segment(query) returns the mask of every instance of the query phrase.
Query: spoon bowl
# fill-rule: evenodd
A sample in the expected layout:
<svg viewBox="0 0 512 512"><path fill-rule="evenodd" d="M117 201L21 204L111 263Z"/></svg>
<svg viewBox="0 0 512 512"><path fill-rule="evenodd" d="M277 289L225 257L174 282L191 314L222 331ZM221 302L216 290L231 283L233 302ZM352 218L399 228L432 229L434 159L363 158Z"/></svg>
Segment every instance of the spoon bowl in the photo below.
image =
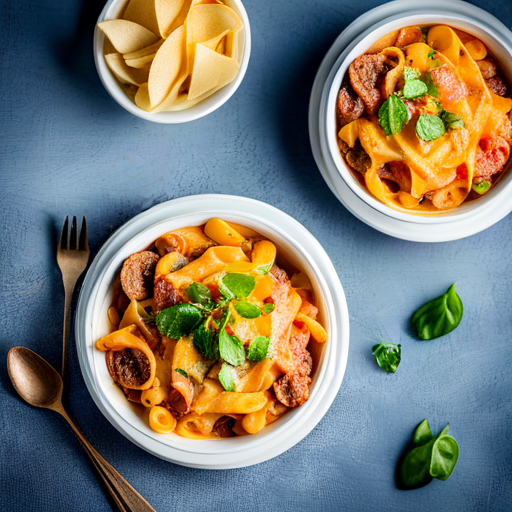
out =
<svg viewBox="0 0 512 512"><path fill-rule="evenodd" d="M61 377L53 367L44 359L29 349L24 347L18 346L11 349L8 354L7 360L8 372L11 380L18 394L29 404L37 407L53 409L61 404L61 400L63 385Z"/></svg>

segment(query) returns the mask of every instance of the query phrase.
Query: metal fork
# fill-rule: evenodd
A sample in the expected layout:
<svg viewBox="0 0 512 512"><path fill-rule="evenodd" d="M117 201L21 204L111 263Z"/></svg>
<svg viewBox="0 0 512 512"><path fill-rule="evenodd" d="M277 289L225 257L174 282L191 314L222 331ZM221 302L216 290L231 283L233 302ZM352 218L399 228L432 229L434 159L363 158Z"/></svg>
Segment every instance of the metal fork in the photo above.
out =
<svg viewBox="0 0 512 512"><path fill-rule="evenodd" d="M62 273L63 282L65 291L65 302L63 332L62 379L64 379L67 363L67 351L71 319L71 303L74 289L78 279L87 266L89 255L86 221L85 216L82 217L82 221L80 233L78 233L77 226L77 218L73 216L70 231L69 228L69 217L66 216L61 233L59 244L57 251L57 261Z"/></svg>

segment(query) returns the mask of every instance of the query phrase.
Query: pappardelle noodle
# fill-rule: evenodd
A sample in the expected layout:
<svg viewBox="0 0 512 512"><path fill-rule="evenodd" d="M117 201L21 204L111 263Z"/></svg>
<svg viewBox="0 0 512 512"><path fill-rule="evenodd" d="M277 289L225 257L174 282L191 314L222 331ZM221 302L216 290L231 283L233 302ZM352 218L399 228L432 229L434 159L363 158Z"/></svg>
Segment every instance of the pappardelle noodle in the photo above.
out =
<svg viewBox="0 0 512 512"><path fill-rule="evenodd" d="M146 408L148 425L156 432L166 434L173 432L186 438L213 439L257 433L292 408L298 407L308 400L315 354L328 335L317 319L318 313L311 284L306 274L298 271L289 278L286 271L276 265L277 248L273 243L249 228L214 218L201 227L184 227L164 234L145 250L132 254L124 262L112 304L107 313L113 331L96 342L97 349L105 352L108 371L128 400Z"/></svg>
<svg viewBox="0 0 512 512"><path fill-rule="evenodd" d="M512 99L496 61L482 42L469 34L444 25L419 27L408 27L389 34L378 41L364 54L353 61L338 93L336 111L339 148L346 162L372 195L395 210L422 215L436 215L457 207L465 201L476 199L489 191L496 183L506 169L512 142Z"/></svg>

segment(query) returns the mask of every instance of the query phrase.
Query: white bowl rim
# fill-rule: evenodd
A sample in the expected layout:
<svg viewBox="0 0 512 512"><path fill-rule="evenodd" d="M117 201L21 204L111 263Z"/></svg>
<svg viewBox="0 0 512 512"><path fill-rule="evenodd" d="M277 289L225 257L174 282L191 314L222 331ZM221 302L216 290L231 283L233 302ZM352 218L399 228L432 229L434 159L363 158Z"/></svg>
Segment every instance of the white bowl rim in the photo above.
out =
<svg viewBox="0 0 512 512"><path fill-rule="evenodd" d="M376 7L357 18L340 34L324 57L318 71L312 88L309 109L309 133L313 155L320 171L330 189L345 207L360 220L377 230L394 237L410 241L431 243L456 240L473 235L488 228L508 215L512 209L512 203L502 196L493 209L486 208L478 211L477 215L469 218L441 224L420 224L414 222L414 216L406 221L400 220L378 211L360 198L345 182L335 164L326 143L327 137L325 130L326 123L325 116L327 96L335 73L339 70L340 63L357 43L368 28L381 25L390 17L400 15L402 18L410 14L437 14L470 16L493 28L495 33L512 48L512 36L508 28L488 12L472 4L459 0L431 0L427 6L414 0L396 0Z"/></svg>
<svg viewBox="0 0 512 512"><path fill-rule="evenodd" d="M330 87L325 105L325 111L326 132L328 141L327 145L336 166L346 183L354 193L373 208L388 216L399 220L421 224L440 224L464 219L472 216L491 206L497 199L499 195L506 195L512 187L512 181L498 190L494 190L488 195L465 205L469 210L463 211L464 205L449 211L444 215L428 216L409 214L397 211L383 203L373 196L357 181L339 153L336 137L335 117L334 115L337 92L351 60L362 53L376 40L383 35L399 27L419 23L445 23L467 30L479 31L491 39L507 53L512 65L512 54L510 48L503 39L486 25L477 20L466 15L430 12L414 13L409 14L403 13L388 17L382 20L376 28L374 24L364 31L358 39L347 52L343 52L344 57L337 60L332 71L336 70ZM424 10L429 11L429 7Z"/></svg>
<svg viewBox="0 0 512 512"><path fill-rule="evenodd" d="M109 15L114 10L119 11L124 4L129 0L108 0L99 16L94 29L93 46L94 61L99 78L109 95L123 108L132 114L144 120L161 124L180 124L190 122L202 118L218 109L232 97L240 85L247 71L251 53L251 31L249 19L245 8L241 0L227 0L227 3L234 4L236 13L241 17L244 26L244 45L238 73L235 80L198 104L188 109L172 112L161 112L152 114L141 109L130 99L122 89L106 63L103 53L103 46L105 37L103 33L98 27L98 23L107 19L115 19Z"/></svg>
<svg viewBox="0 0 512 512"><path fill-rule="evenodd" d="M84 282L77 307L75 330L80 366L88 389L93 399L105 416L123 435L142 448L159 457L182 465L212 469L222 469L252 465L276 456L293 446L309 433L321 419L334 399L341 384L348 356L349 330L348 312L344 293L332 263L316 239L299 223L279 210L259 201L235 196L209 194L176 199L160 204L137 216L120 228L104 245L93 262ZM313 269L325 293L329 327L333 335L333 342L326 347L322 365L317 371L316 388L312 388L310 400L300 408L285 415L287 428L283 429L277 425L269 434L251 436L249 442L239 441L240 445L228 450L222 446L223 441L194 441L187 443L180 438L176 443L167 443L162 436L149 436L128 423L112 406L104 395L96 375L90 355L93 351L93 340L89 339L92 326L91 318L101 285L111 264L130 241L136 242L147 231L156 229L164 222L169 223L171 218L189 217L199 211L209 217L215 214L232 214L259 222L263 229L279 232L281 237L300 249Z"/></svg>

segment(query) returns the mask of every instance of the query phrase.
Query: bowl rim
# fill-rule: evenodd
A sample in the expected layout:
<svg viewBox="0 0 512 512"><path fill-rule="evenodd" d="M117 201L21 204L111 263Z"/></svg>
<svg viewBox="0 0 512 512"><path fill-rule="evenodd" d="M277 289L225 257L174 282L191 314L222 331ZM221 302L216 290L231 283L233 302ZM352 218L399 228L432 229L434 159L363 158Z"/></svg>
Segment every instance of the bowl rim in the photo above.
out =
<svg viewBox="0 0 512 512"><path fill-rule="evenodd" d="M308 118L310 141L314 158L321 173L330 189L345 207L360 220L377 230L394 237L410 241L430 243L452 241L473 235L488 228L508 215L512 209L512 203L505 197L500 197L494 208L478 210L475 216L465 219L454 219L452 223L426 224L415 223L415 216L405 221L394 218L375 209L353 192L343 179L332 158L326 142L325 125L326 100L333 77L345 55L356 45L365 31L371 27L383 24L387 18L394 16L402 17L412 14L424 14L459 15L470 16L489 26L512 48L512 35L507 27L488 12L472 4L459 0L431 0L427 6L423 5L415 0L395 0L373 9L356 18L336 39L322 60L311 91Z"/></svg>
<svg viewBox="0 0 512 512"><path fill-rule="evenodd" d="M334 266L317 240L298 222L278 209L256 200L233 196L209 194L175 199L156 206L136 216L116 231L102 247L86 275L77 306L75 326L75 334L81 370L88 389L95 403L113 426L134 443L158 457L178 464L209 469L223 469L249 466L277 456L303 439L316 425L327 411L335 397L341 384L347 363L349 338L349 319L345 296ZM223 447L224 441L193 441L189 444L176 436L175 442L164 442L164 436L147 434L129 423L112 405L105 395L94 366L94 341L91 337L93 327L91 315L101 306L101 299L98 295L115 260L145 235L149 236L162 225L195 215L214 216L216 212L220 217L223 213L238 219L249 220L263 227L262 232L275 231L284 240L300 250L312 270L324 296L326 314L331 342L325 349L321 365L314 377L316 381L309 400L301 407L285 415L281 424L259 434L240 438L236 446Z"/></svg>
<svg viewBox="0 0 512 512"><path fill-rule="evenodd" d="M126 95L106 63L103 53L103 48L105 37L104 33L98 28L98 23L110 19L116 19L118 13L129 0L108 0L100 14L95 24L93 40L93 51L95 66L101 82L108 94L124 109L135 116L148 121L160 124L180 124L190 122L206 116L224 105L236 92L246 74L251 54L251 31L250 24L246 9L241 0L226 0L241 18L244 25L242 57L240 61L240 67L236 77L233 81L212 95L191 108L179 111L161 112L152 114L141 109ZM112 15L115 10L115 16Z"/></svg>
<svg viewBox="0 0 512 512"><path fill-rule="evenodd" d="M397 25L405 26L423 23L422 19L429 18L434 23L443 23L462 29L479 32L491 40L505 52L512 65L512 51L505 41L489 27L483 23L466 15L431 12L414 12L399 14L385 18L379 23L371 26L364 31L351 47L346 50L336 62L331 71L335 73L327 95L325 116L327 141L327 146L336 167L345 182L356 195L374 209L388 216L399 220L421 224L437 224L448 223L471 217L488 208L497 201L498 197L507 193L512 186L512 181L494 190L488 195L460 206L443 214L436 216L399 212L386 205L372 195L356 179L340 154L336 139L335 104L338 90L342 80L346 73L351 60L355 59L355 54L360 55L364 53L364 47L368 47L381 36L397 28ZM510 161L508 164L510 172Z"/></svg>

